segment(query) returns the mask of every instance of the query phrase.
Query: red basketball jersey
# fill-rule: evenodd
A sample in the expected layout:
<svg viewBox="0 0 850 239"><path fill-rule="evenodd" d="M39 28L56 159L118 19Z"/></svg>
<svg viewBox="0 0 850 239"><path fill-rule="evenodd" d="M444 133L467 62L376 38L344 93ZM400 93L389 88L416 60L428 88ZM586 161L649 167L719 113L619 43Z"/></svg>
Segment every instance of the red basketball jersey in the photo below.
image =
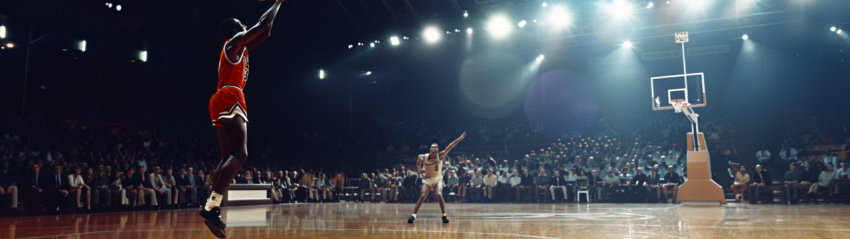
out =
<svg viewBox="0 0 850 239"><path fill-rule="evenodd" d="M242 54L237 62L231 62L226 56L225 51L226 43L230 41L228 38L221 52L219 62L219 67L218 71L219 79L217 87L220 89L226 85L235 86L241 89L244 89L248 76L249 69L248 52L247 48L243 49Z"/></svg>

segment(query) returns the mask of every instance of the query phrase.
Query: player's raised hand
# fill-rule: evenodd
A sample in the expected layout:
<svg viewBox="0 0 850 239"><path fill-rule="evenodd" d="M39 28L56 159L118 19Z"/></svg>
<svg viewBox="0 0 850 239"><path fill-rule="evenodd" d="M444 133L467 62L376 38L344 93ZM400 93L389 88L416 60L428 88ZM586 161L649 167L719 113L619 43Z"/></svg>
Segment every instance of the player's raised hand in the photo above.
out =
<svg viewBox="0 0 850 239"><path fill-rule="evenodd" d="M461 139L465 138L465 137L467 134L465 130L460 137Z"/></svg>

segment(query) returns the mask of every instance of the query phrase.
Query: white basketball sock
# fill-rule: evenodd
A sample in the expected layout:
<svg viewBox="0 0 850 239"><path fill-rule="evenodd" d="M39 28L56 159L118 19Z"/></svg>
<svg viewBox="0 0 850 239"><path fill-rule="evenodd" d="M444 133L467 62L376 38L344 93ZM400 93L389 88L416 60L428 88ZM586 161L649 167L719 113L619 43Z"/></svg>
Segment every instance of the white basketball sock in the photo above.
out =
<svg viewBox="0 0 850 239"><path fill-rule="evenodd" d="M416 214L412 214L412 217L415 218L416 218Z"/></svg>
<svg viewBox="0 0 850 239"><path fill-rule="evenodd" d="M214 191L213 191L205 206L205 210L209 211L216 207L219 207L224 196L220 194Z"/></svg>

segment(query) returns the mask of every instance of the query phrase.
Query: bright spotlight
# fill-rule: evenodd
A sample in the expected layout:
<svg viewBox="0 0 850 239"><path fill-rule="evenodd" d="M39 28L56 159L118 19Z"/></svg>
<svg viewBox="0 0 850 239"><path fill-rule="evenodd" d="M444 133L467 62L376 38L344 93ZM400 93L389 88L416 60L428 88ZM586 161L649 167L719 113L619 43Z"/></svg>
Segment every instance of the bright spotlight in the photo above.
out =
<svg viewBox="0 0 850 239"><path fill-rule="evenodd" d="M2 25L0 25L0 38L6 38L6 27Z"/></svg>
<svg viewBox="0 0 850 239"><path fill-rule="evenodd" d="M5 33L5 28L2 28L2 26L0 26L0 32L1 30L4 35ZM833 32L837 31L836 30L836 26L835 28L834 26L829 29Z"/></svg>
<svg viewBox="0 0 850 239"><path fill-rule="evenodd" d="M439 30L438 30L434 27L429 27L424 30L423 35L426 42L430 43L434 43L440 40L441 34Z"/></svg>
<svg viewBox="0 0 850 239"><path fill-rule="evenodd" d="M141 51L139 57L139 58L142 62L146 62L147 58L147 51Z"/></svg>
<svg viewBox="0 0 850 239"><path fill-rule="evenodd" d="M8 48L14 48L15 45L12 43L7 43L6 46Z"/></svg>
<svg viewBox="0 0 850 239"><path fill-rule="evenodd" d="M747 40L749 38L747 34L744 34L742 37L743 40Z"/></svg>
<svg viewBox="0 0 850 239"><path fill-rule="evenodd" d="M654 5L654 3L653 2L649 2L647 6L647 9L649 9L653 7Z"/></svg>
<svg viewBox="0 0 850 239"><path fill-rule="evenodd" d="M560 6L554 6L550 16L550 21L551 21L557 25L563 27L565 27L569 25L571 17L570 15L564 7Z"/></svg>
<svg viewBox="0 0 850 239"><path fill-rule="evenodd" d="M522 21L518 23L518 25L521 29L522 28L528 23L524 20L522 20Z"/></svg>
<svg viewBox="0 0 850 239"><path fill-rule="evenodd" d="M609 11L614 17L622 19L631 16L632 9L631 8L627 3L622 2L618 2L608 8Z"/></svg>
<svg viewBox="0 0 850 239"><path fill-rule="evenodd" d="M122 6L119 4L120 5L116 5L116 9L117 11L121 11L122 10Z"/></svg>
<svg viewBox="0 0 850 239"><path fill-rule="evenodd" d="M539 55L536 59L537 61L541 61L545 58L544 55Z"/></svg>
<svg viewBox="0 0 850 239"><path fill-rule="evenodd" d="M496 37L502 37L507 35L511 30L511 25L512 25L509 20L502 16L497 16L489 21L487 25L488 27L488 31L489 31Z"/></svg>
<svg viewBox="0 0 850 239"><path fill-rule="evenodd" d="M83 41L80 41L79 45L79 49L83 52L87 51L86 50L86 46L87 42L85 40L81 40Z"/></svg>
<svg viewBox="0 0 850 239"><path fill-rule="evenodd" d="M375 43L373 42L374 43L370 43L370 47L375 47Z"/></svg>
<svg viewBox="0 0 850 239"><path fill-rule="evenodd" d="M623 42L623 46L628 47L626 48L630 48L634 45L628 40Z"/></svg>
<svg viewBox="0 0 850 239"><path fill-rule="evenodd" d="M366 70L365 75L367 75L367 76L372 74L372 72L371 71L367 71Z"/></svg>
<svg viewBox="0 0 850 239"><path fill-rule="evenodd" d="M835 32L839 34L843 31L840 29L839 29Z"/></svg>
<svg viewBox="0 0 850 239"><path fill-rule="evenodd" d="M703 0L696 0L692 1L693 6L700 8L701 8L705 5L705 1Z"/></svg>
<svg viewBox="0 0 850 239"><path fill-rule="evenodd" d="M547 7L548 5L545 1L542 3L542 7Z"/></svg>
<svg viewBox="0 0 850 239"><path fill-rule="evenodd" d="M321 69L320 68L319 75L319 79L324 79L325 77L325 71Z"/></svg>
<svg viewBox="0 0 850 239"><path fill-rule="evenodd" d="M465 18L469 16L467 15L469 15L467 11L464 11L463 15Z"/></svg>
<svg viewBox="0 0 850 239"><path fill-rule="evenodd" d="M399 45L399 41L398 37L394 36L390 38L391 44L392 45Z"/></svg>
<svg viewBox="0 0 850 239"><path fill-rule="evenodd" d="M354 48L353 47L353 45L348 45L348 49Z"/></svg>
<svg viewBox="0 0 850 239"><path fill-rule="evenodd" d="M472 34L473 33L473 29L471 28L469 28L465 31L469 34Z"/></svg>
<svg viewBox="0 0 850 239"><path fill-rule="evenodd" d="M112 8L113 4L112 6L112 3L107 3L108 8Z"/></svg>

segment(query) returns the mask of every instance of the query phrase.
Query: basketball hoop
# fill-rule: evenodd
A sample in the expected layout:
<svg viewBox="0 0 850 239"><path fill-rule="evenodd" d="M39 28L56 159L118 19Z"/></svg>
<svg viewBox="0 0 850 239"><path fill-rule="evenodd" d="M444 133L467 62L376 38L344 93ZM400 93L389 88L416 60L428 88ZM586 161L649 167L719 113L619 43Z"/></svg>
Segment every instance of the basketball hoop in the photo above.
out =
<svg viewBox="0 0 850 239"><path fill-rule="evenodd" d="M688 105L688 103L683 99L672 99L671 101L670 99L670 104L674 107L675 111L675 113L680 113L682 112L682 108Z"/></svg>

